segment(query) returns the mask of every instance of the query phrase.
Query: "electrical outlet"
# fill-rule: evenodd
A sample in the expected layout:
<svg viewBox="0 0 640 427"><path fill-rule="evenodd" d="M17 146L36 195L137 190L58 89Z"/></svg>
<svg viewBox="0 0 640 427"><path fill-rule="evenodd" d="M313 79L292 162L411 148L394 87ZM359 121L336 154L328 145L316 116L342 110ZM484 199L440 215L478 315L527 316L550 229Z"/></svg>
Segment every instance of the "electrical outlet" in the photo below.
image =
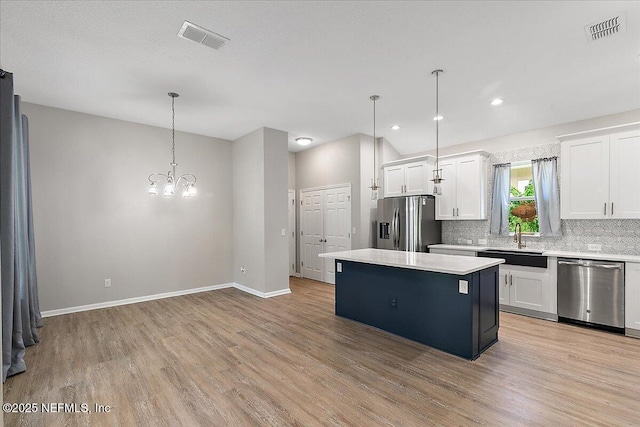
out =
<svg viewBox="0 0 640 427"><path fill-rule="evenodd" d="M342 271L342 263L338 262L336 264L336 271L339 273L343 272Z"/></svg>
<svg viewBox="0 0 640 427"><path fill-rule="evenodd" d="M286 236L286 229L282 228L284 229L281 229L281 236Z"/></svg>
<svg viewBox="0 0 640 427"><path fill-rule="evenodd" d="M111 279L105 279L104 282L104 287L111 287Z"/></svg>
<svg viewBox="0 0 640 427"><path fill-rule="evenodd" d="M588 250L591 251L601 251L602 249L602 248L601 244L588 244Z"/></svg>
<svg viewBox="0 0 640 427"><path fill-rule="evenodd" d="M463 238L458 238L457 241L458 244L465 244L463 243L467 240Z"/></svg>
<svg viewBox="0 0 640 427"><path fill-rule="evenodd" d="M481 245L486 245L488 244L488 240L486 239L478 239L478 244Z"/></svg>
<svg viewBox="0 0 640 427"><path fill-rule="evenodd" d="M464 280L459 280L459 293L464 294L468 294L468 281Z"/></svg>
<svg viewBox="0 0 640 427"><path fill-rule="evenodd" d="M241 266L240 269L241 273L244 274L246 273L246 270L244 266Z"/></svg>

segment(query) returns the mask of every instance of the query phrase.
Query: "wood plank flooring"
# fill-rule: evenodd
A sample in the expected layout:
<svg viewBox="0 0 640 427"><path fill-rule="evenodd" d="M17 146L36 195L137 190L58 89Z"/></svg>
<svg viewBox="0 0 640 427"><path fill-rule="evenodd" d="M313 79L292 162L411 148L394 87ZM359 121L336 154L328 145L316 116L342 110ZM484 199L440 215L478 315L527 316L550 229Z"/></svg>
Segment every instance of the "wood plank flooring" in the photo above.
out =
<svg viewBox="0 0 640 427"><path fill-rule="evenodd" d="M4 402L55 402L111 405L110 413L5 414L5 425L50 426L165 426L290 425L409 426L448 425L535 426L640 425L640 340L594 330L501 313L500 340L473 363L414 342L334 315L333 286L302 279L291 279L292 294L264 300L232 288L45 319L40 345L26 349L27 372L8 379L4 386Z"/></svg>

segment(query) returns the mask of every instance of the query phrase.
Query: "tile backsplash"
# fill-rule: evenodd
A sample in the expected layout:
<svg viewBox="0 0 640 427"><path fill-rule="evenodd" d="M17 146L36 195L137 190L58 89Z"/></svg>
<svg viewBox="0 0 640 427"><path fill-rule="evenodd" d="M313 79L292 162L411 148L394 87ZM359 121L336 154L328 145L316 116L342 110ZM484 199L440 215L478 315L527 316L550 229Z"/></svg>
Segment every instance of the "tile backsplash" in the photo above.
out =
<svg viewBox="0 0 640 427"><path fill-rule="evenodd" d="M600 244L602 253L633 255L640 255L640 219L626 220L603 219L599 220L562 220L561 224L562 232L562 237L532 237L522 236L528 248L537 249L582 252L588 252L588 244ZM487 247L516 247L511 237L493 236L489 234L489 220L479 220L477 221L442 221L443 244L458 244L459 238L472 240L474 245L479 245L478 239L487 239ZM492 195L493 179L493 164L526 160L544 157L559 156L560 152L560 143L555 143L495 153L490 156L489 160L488 205L487 209L490 217L490 203ZM561 159L558 158L558 168L561 169Z"/></svg>

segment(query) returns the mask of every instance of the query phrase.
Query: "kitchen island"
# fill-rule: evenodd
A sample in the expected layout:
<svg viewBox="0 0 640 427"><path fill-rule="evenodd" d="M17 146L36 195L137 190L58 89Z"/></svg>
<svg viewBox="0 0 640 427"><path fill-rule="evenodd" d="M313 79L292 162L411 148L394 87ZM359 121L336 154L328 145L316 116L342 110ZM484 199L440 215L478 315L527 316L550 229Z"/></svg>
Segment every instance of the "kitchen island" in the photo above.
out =
<svg viewBox="0 0 640 427"><path fill-rule="evenodd" d="M335 295L335 315L361 322L422 343L455 355L473 360L498 340L499 314L498 291L498 266L505 260L376 249L355 250L320 254L320 257L335 259L336 266Z"/></svg>

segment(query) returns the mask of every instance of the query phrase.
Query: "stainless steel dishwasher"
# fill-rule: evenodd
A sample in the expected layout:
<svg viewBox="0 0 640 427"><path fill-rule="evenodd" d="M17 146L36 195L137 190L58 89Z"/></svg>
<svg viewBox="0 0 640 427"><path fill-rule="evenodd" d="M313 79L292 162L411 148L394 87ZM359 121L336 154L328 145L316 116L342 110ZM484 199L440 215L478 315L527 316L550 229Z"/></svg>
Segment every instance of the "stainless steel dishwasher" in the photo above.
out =
<svg viewBox="0 0 640 427"><path fill-rule="evenodd" d="M567 320L588 325L603 326L607 329L623 331L624 325L624 263L581 259L568 259L558 258L557 286L558 294L558 314L559 320Z"/></svg>

